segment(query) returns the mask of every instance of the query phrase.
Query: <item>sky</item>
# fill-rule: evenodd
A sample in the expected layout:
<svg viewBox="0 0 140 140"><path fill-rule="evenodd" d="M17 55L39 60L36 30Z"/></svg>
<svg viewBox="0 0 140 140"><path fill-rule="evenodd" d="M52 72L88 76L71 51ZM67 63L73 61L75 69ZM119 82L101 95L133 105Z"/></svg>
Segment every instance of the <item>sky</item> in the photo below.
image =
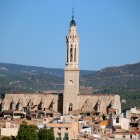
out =
<svg viewBox="0 0 140 140"><path fill-rule="evenodd" d="M80 51L79 56L79 68L83 70L99 70L106 67L137 63L140 62L140 0L0 0L0 63L10 63L51 68L65 68L66 48L66 42L65 38L69 31L69 24L71 20L72 14L72 9L74 6L74 18L76 22L77 31L80 37L80 43L79 47Z"/></svg>

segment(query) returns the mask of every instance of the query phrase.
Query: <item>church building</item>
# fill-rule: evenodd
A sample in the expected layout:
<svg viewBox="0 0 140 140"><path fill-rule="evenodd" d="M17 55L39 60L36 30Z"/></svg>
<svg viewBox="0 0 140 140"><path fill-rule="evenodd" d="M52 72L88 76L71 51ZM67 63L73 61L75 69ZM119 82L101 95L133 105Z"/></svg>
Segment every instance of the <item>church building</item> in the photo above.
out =
<svg viewBox="0 0 140 140"><path fill-rule="evenodd" d="M7 114L5 113L14 114L27 114L32 116L36 118L37 117L43 115L50 115L52 116L59 113L64 115L74 113L76 112L78 114L96 112L94 113L108 114L110 109L114 109L116 114L120 114L121 112L121 106L120 97L119 95L105 94L90 94L84 93L86 94L80 94L79 89L79 66L78 68L79 60L79 35L77 34L76 23L74 19L74 16L72 16L72 20L70 22L69 31L67 36L66 37L66 62L64 72L64 93L38 93L40 94L32 93L21 93L15 94L17 93L11 94L6 93L2 95L1 94L0 103L0 110L1 114Z"/></svg>

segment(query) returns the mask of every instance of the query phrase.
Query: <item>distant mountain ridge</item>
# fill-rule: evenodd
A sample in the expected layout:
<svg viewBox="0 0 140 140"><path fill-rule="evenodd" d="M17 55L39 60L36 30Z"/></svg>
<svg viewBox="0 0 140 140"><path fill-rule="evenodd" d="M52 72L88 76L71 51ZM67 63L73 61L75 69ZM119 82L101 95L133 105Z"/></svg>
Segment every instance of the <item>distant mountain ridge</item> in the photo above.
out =
<svg viewBox="0 0 140 140"><path fill-rule="evenodd" d="M64 71L63 69L51 68L47 68L31 66L27 66L14 64L0 63L0 92L7 91L25 91L23 92L30 91L36 91L57 90L63 90L64 76ZM133 89L140 89L140 61L139 63L126 65L117 67L110 67L103 69L99 71L93 71L81 70L80 73L80 84L81 86L97 88L102 87L121 87Z"/></svg>
<svg viewBox="0 0 140 140"><path fill-rule="evenodd" d="M53 68L47 68L32 66L28 66L15 64L1 63L0 64L0 88L3 90L4 89L12 91L25 91L23 92L30 91L35 91L54 90L62 90L64 81L63 80L64 75L64 71L63 69ZM81 75L88 74L94 71L91 71L81 70Z"/></svg>
<svg viewBox="0 0 140 140"><path fill-rule="evenodd" d="M125 65L117 67L111 67L105 68L99 71L92 73L94 74L89 74L82 77L83 80L81 80L85 82L83 83L86 83L86 86L101 87L101 86L118 87L123 87L132 89L139 88L140 88L140 62L138 63Z"/></svg>

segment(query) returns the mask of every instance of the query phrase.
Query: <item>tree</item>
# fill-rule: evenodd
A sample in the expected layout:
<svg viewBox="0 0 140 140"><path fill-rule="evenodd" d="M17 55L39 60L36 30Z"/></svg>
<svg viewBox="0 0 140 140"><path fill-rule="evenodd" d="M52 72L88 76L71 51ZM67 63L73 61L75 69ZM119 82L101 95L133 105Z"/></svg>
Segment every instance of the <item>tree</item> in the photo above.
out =
<svg viewBox="0 0 140 140"><path fill-rule="evenodd" d="M55 140L54 133L52 129L42 128L43 129L39 129L38 136L38 140Z"/></svg>
<svg viewBox="0 0 140 140"><path fill-rule="evenodd" d="M26 121L25 123L24 121L20 126L16 139L17 140L55 140L54 133L52 129L42 128L43 129L38 129L37 126L31 125L27 125Z"/></svg>
<svg viewBox="0 0 140 140"><path fill-rule="evenodd" d="M26 121L25 123L24 121L20 126L16 139L17 140L37 140L38 138L37 130L38 132L38 130L36 126L32 125L27 125Z"/></svg>

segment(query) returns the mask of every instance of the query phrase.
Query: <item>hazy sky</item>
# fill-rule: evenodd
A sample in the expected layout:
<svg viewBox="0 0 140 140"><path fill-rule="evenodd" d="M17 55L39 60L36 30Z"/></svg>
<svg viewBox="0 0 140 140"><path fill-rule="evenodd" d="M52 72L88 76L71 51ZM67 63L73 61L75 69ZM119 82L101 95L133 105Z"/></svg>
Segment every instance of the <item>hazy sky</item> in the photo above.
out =
<svg viewBox="0 0 140 140"><path fill-rule="evenodd" d="M0 0L0 62L7 63L11 63L27 65L47 67L50 68L65 68L66 47L65 38L69 30L69 24L71 20L72 10L73 4L73 0ZM74 5L75 9L74 16L77 26L77 30L80 37L80 54L79 65L80 69L95 70L110 66L116 66L133 63L140 62L140 0L75 0Z"/></svg>

